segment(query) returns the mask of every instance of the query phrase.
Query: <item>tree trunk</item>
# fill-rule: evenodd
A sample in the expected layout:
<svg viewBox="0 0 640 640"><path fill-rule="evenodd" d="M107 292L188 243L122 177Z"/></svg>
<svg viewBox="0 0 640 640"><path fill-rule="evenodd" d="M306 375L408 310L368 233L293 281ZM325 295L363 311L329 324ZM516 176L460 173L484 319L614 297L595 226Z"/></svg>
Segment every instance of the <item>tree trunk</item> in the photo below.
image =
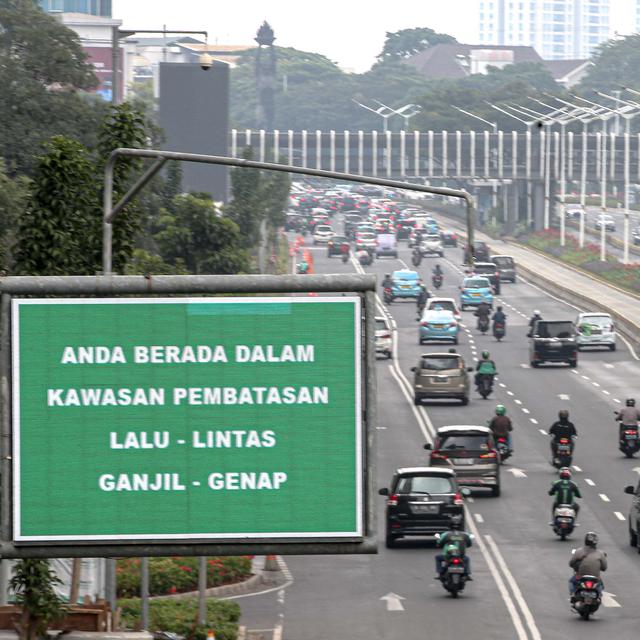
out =
<svg viewBox="0 0 640 640"><path fill-rule="evenodd" d="M71 579L70 593L69 598L69 604L72 605L78 604L77 603L79 595L79 590L81 573L82 559L80 558L73 559Z"/></svg>

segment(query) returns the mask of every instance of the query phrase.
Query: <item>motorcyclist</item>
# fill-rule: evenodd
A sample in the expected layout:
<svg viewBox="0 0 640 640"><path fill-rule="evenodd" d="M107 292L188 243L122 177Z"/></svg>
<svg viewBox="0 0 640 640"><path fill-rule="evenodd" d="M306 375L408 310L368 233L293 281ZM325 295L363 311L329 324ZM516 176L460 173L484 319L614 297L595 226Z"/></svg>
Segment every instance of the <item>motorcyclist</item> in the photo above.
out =
<svg viewBox="0 0 640 640"><path fill-rule="evenodd" d="M391 277L389 273L385 274L384 278L382 282L382 286L383 290L392 288L393 283L393 279Z"/></svg>
<svg viewBox="0 0 640 640"><path fill-rule="evenodd" d="M505 437L507 441L508 450L513 451L512 444L512 436L513 426L511 420L506 414L506 407L500 403L495 409L495 415L491 420L488 425L496 439L499 437Z"/></svg>
<svg viewBox="0 0 640 640"><path fill-rule="evenodd" d="M555 496L551 511L552 519L556 508L560 505L571 505L575 512L577 518L579 511L579 505L575 502L575 498L582 498L579 488L571 479L571 470L567 467L562 467L559 471L559 479L554 481L548 493L551 496Z"/></svg>
<svg viewBox="0 0 640 640"><path fill-rule="evenodd" d="M620 441L622 440L624 429L638 429L638 424L640 420L640 412L635 405L635 399L631 398L627 398L625 405L625 407L616 413L616 421L620 421L619 434Z"/></svg>
<svg viewBox="0 0 640 640"><path fill-rule="evenodd" d="M600 595L604 589L604 585L601 578L601 572L607 571L607 554L597 549L598 541L597 533L589 532L585 534L584 546L576 550L569 562L569 566L574 570L574 574L569 581L569 589L572 596L574 595L578 585L578 580L583 576L593 576L599 579L596 589Z"/></svg>
<svg viewBox="0 0 640 640"><path fill-rule="evenodd" d="M444 273L440 265L437 263L432 270L433 275L435 276L439 276L443 277Z"/></svg>
<svg viewBox="0 0 640 640"><path fill-rule="evenodd" d="M472 536L462 529L462 515L456 514L451 517L450 522L450 530L442 534L438 539L437 546L444 549L444 553L436 555L435 559L436 565L436 578L441 580L445 565L445 560L454 553L458 555L462 558L466 575L468 580L472 580L471 575L470 559L466 554L466 548L472 546Z"/></svg>
<svg viewBox="0 0 640 640"><path fill-rule="evenodd" d="M421 314L425 307L427 301L429 297L429 293L424 283L420 283L418 295L416 300L418 313Z"/></svg>
<svg viewBox="0 0 640 640"><path fill-rule="evenodd" d="M343 242L340 247L341 257L342 255L342 259L345 263L347 261L350 253L350 246L347 242Z"/></svg>
<svg viewBox="0 0 640 640"><path fill-rule="evenodd" d="M539 310L534 310L533 315L530 319L529 322L528 327L529 325L529 330L527 336L530 337L532 336L534 326L537 321L542 320L542 317Z"/></svg>
<svg viewBox="0 0 640 640"><path fill-rule="evenodd" d="M490 305L486 302L482 301L478 306L474 314L478 318L477 323L477 328L480 329L480 323L483 321L489 322L490 315L491 309Z"/></svg>
<svg viewBox="0 0 640 640"><path fill-rule="evenodd" d="M496 324L506 325L506 319L507 317L503 310L502 306L498 306L495 313L493 314L492 319L494 326L494 330Z"/></svg>
<svg viewBox="0 0 640 640"><path fill-rule="evenodd" d="M302 259L297 265L297 270L298 274L307 274L308 270L309 270L309 266L306 260Z"/></svg>
<svg viewBox="0 0 640 640"><path fill-rule="evenodd" d="M568 410L564 409L559 411L558 415L559 419L553 423L549 430L549 435L552 436L551 443L551 448L552 456L555 460L556 452L556 446L561 438L569 438L573 444L573 439L577 436L577 432L573 423L569 421L569 414Z"/></svg>
<svg viewBox="0 0 640 640"><path fill-rule="evenodd" d="M487 351L483 351L479 362L477 363L476 368L475 383L479 387L481 376L491 376L492 379L497 373L495 362L490 357L490 353Z"/></svg>
<svg viewBox="0 0 640 640"><path fill-rule="evenodd" d="M414 247L412 254L412 264L415 266L419 266L422 260L422 252L420 248L419 243L417 243Z"/></svg>

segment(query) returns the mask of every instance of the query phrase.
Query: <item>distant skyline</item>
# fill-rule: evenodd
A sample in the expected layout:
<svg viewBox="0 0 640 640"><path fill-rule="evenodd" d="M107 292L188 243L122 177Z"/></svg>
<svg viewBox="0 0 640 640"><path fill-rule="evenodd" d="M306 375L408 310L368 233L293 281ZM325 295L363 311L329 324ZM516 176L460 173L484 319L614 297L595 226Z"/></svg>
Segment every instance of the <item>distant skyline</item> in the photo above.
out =
<svg viewBox="0 0 640 640"><path fill-rule="evenodd" d="M314 7L313 11L305 11L303 3L292 0L238 0L222 3L193 0L113 0L113 18L123 19L123 28L161 29L164 23L168 29L208 30L210 43L229 44L251 44L259 25L266 19L275 30L277 45L321 53L347 70L362 72L369 69L382 49L386 32L394 32L404 28L427 27L452 35L462 42L477 43L477 0L405 0L397 4L380 0L325 0ZM625 35L635 31L635 0L611 0L611 31Z"/></svg>

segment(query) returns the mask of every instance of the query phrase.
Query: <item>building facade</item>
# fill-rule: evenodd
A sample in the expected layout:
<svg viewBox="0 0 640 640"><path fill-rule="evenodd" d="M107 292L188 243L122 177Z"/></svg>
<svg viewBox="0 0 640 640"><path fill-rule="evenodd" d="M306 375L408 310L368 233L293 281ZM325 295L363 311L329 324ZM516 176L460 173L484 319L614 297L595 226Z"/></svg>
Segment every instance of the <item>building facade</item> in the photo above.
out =
<svg viewBox="0 0 640 640"><path fill-rule="evenodd" d="M556 60L588 58L596 47L610 38L610 0L478 0L478 43L483 44L533 46L544 59Z"/></svg>
<svg viewBox="0 0 640 640"><path fill-rule="evenodd" d="M79 13L110 18L112 17L112 0L38 0L38 3L43 10L50 13L57 13L61 12L68 13Z"/></svg>

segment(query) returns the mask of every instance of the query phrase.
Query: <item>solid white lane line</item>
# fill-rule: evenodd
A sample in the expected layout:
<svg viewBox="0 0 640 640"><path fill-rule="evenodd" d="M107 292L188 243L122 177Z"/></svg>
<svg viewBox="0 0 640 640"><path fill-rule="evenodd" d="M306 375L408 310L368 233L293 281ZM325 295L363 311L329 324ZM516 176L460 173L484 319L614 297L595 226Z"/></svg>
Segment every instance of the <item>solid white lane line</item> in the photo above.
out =
<svg viewBox="0 0 640 640"><path fill-rule="evenodd" d="M522 594L518 585L510 571L499 549L490 535L485 535L486 540L509 584L526 622L533 640L541 640L541 636L531 612Z"/></svg>
<svg viewBox="0 0 640 640"><path fill-rule="evenodd" d="M409 394L399 378L393 366L389 364L389 371L396 381L407 401L411 405L411 409L415 417L421 431L427 442L431 442L431 435L429 434L427 426L424 424L417 406L413 405L413 398Z"/></svg>
<svg viewBox="0 0 640 640"><path fill-rule="evenodd" d="M526 631L519 613L508 590L484 541L480 535L473 518L468 517L469 514L467 509L467 516L466 520L485 560L510 615L519 640L530 640Z"/></svg>
<svg viewBox="0 0 640 640"><path fill-rule="evenodd" d="M473 513L474 517L479 524L481 524L485 521L484 520L481 514L477 513Z"/></svg>
<svg viewBox="0 0 640 640"><path fill-rule="evenodd" d="M605 502L610 502L610 501L609 497L605 494L599 494L599 497Z"/></svg>
<svg viewBox="0 0 640 640"><path fill-rule="evenodd" d="M621 513L617 511L615 511L614 514L620 521L624 521L626 520L625 516Z"/></svg>
<svg viewBox="0 0 640 640"><path fill-rule="evenodd" d="M534 424L538 424L538 421L534 418L530 418L530 421Z"/></svg>
<svg viewBox="0 0 640 640"><path fill-rule="evenodd" d="M586 483L590 486L595 486L595 482L592 480L588 478L585 478L585 483Z"/></svg>

